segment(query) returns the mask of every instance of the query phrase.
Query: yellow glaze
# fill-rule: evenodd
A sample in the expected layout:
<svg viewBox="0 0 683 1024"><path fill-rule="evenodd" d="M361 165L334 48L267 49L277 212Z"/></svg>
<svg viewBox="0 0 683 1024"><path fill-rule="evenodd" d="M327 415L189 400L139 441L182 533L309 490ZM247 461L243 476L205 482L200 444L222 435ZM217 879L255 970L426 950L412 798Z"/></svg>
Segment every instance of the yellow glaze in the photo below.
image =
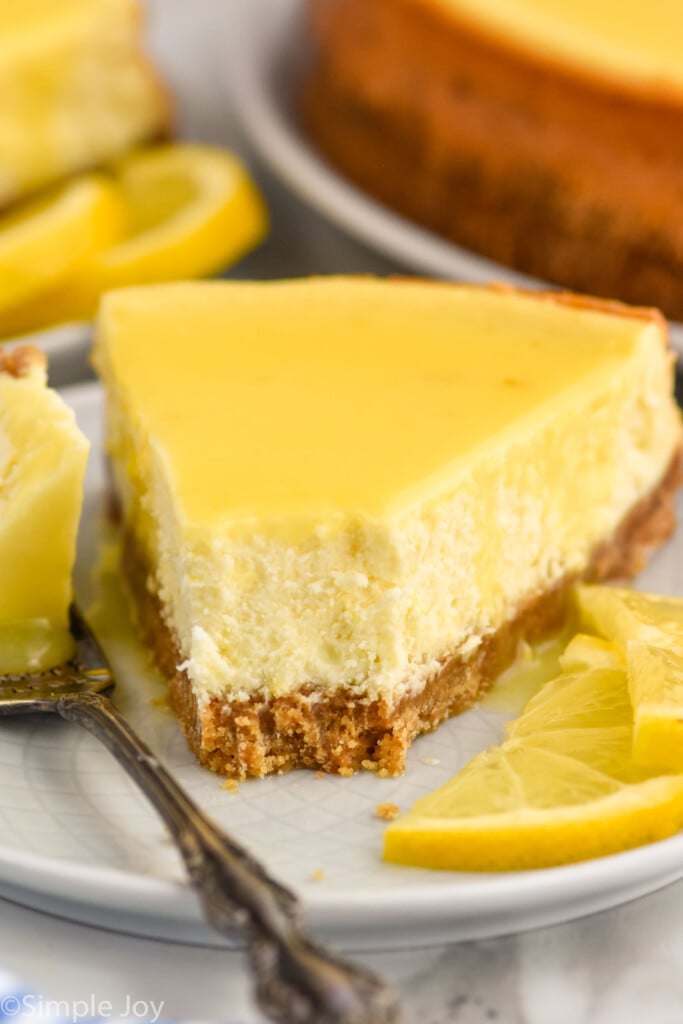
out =
<svg viewBox="0 0 683 1024"><path fill-rule="evenodd" d="M0 206L63 175L110 160L137 142L164 131L169 119L167 102L142 52L140 7L136 0L0 0Z"/></svg>
<svg viewBox="0 0 683 1024"><path fill-rule="evenodd" d="M507 44L526 50L543 61L553 61L596 78L615 81L635 89L683 93L683 6L679 0L654 0L650 4L637 0L492 0L427 0L433 4L470 23L476 29L500 38Z"/></svg>
<svg viewBox="0 0 683 1024"><path fill-rule="evenodd" d="M516 615L522 602L585 570L596 547L612 535L631 508L659 484L681 438L680 419L672 398L672 369L658 318L581 309L553 298L443 284L320 277L296 282L165 285L109 293L98 320L95 360L107 390L107 446L126 525L145 555L197 696L287 693L308 682L331 688L345 686L391 702L419 689L450 655L472 656L484 637Z"/></svg>
<svg viewBox="0 0 683 1024"><path fill-rule="evenodd" d="M390 284L369 280L316 280L267 285L249 283L185 286L122 292L105 301L100 323L113 378L124 383L127 402L142 415L168 465L176 498L186 520L199 526L258 522L260 530L275 529L299 517L382 516L399 513L450 486L474 451L499 443L510 430L531 429L550 403L572 405L574 390L592 373L611 378L648 327L642 321L560 308L555 302L436 284Z"/></svg>
<svg viewBox="0 0 683 1024"><path fill-rule="evenodd" d="M34 353L29 373L18 378L0 371L0 581L0 673L30 671L63 661L71 652L67 613L72 594L71 578L88 445L75 424L74 417L56 393L46 388L44 362L40 353Z"/></svg>

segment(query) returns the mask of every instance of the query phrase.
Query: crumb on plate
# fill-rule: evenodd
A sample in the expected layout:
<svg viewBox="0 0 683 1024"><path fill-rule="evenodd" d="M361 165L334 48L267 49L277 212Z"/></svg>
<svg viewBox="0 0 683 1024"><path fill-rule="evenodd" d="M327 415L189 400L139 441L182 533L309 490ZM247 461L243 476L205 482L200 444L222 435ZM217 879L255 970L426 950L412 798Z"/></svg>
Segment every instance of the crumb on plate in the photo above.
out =
<svg viewBox="0 0 683 1024"><path fill-rule="evenodd" d="M395 820L400 815L400 809L394 802L386 802L377 804L375 810L377 817L389 821Z"/></svg>

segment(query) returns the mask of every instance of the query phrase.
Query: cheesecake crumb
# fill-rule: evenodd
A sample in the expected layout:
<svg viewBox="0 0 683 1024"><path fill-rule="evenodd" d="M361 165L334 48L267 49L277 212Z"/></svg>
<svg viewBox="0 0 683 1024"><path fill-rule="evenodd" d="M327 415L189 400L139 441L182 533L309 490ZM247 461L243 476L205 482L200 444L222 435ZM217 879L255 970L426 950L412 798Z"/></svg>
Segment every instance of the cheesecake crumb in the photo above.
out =
<svg viewBox="0 0 683 1024"><path fill-rule="evenodd" d="M324 880L324 872L322 868L317 868L312 872L311 876L311 880L315 882L320 882Z"/></svg>
<svg viewBox="0 0 683 1024"><path fill-rule="evenodd" d="M321 771L317 771L315 775L315 778L319 780L324 778L325 777L325 773Z"/></svg>
<svg viewBox="0 0 683 1024"><path fill-rule="evenodd" d="M400 809L394 802L385 802L383 803L377 804L375 810L377 817L387 821L393 821L400 815Z"/></svg>
<svg viewBox="0 0 683 1024"><path fill-rule="evenodd" d="M428 766L436 766L440 764L440 759L433 757L424 757L420 759L422 764Z"/></svg>
<svg viewBox="0 0 683 1024"><path fill-rule="evenodd" d="M229 778L224 780L221 788L225 789L231 793L235 794L239 792L239 783L234 779Z"/></svg>
<svg viewBox="0 0 683 1024"><path fill-rule="evenodd" d="M379 766L377 762L369 759L366 759L361 762L361 767L367 771L376 772Z"/></svg>

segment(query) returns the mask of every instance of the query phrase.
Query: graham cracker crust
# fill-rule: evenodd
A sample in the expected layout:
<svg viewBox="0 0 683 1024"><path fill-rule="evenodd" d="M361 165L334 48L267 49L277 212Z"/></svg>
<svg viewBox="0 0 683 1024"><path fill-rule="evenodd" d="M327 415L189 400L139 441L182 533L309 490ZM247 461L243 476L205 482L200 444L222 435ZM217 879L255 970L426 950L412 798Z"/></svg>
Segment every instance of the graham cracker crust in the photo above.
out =
<svg viewBox="0 0 683 1024"><path fill-rule="evenodd" d="M363 767L387 775L401 774L412 739L472 705L514 659L520 641L534 640L560 626L565 618L568 591L574 580L567 577L549 592L529 596L512 620L486 639L466 661L460 656L447 658L418 694L406 696L396 704L360 697L349 690L328 691L311 683L292 694L274 699L258 694L245 701L224 701L214 698L199 708L186 672L177 668L182 659L175 637L163 619L160 602L150 583L150 575L131 532L124 535L123 570L134 594L138 615L138 626L158 665L169 681L169 704L180 720L189 745L202 765L219 774L240 779L307 767L348 776ZM682 478L680 450L657 488L631 510L612 537L595 551L584 578L595 580L631 577L643 568L650 555L675 529L674 499Z"/></svg>
<svg viewBox="0 0 683 1024"><path fill-rule="evenodd" d="M301 110L303 123L315 145L342 173L388 206L459 245L521 271L580 292L617 297L637 305L656 305L676 320L683 318L683 207L678 169L683 158L683 106L663 90L622 89L508 45L502 36L487 36L441 4L400 0L309 0L309 21L316 59L302 87Z"/></svg>

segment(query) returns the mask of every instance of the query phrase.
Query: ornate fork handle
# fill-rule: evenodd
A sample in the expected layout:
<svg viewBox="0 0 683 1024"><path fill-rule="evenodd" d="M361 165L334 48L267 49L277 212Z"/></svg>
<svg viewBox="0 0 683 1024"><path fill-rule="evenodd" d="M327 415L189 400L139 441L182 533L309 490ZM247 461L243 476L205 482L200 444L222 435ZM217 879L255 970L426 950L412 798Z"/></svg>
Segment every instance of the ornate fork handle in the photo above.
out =
<svg viewBox="0 0 683 1024"><path fill-rule="evenodd" d="M193 802L105 696L99 693L86 692L66 695L53 702L50 708L66 719L82 725L102 741L146 795L168 827L185 862L190 877L201 896L206 917L219 932L229 935L237 931L245 938L256 978L256 995L262 1011L281 1024L399 1024L398 1010L392 993L372 974L335 958L309 940L302 931L297 900L291 892L274 881L248 853L213 824Z"/></svg>

